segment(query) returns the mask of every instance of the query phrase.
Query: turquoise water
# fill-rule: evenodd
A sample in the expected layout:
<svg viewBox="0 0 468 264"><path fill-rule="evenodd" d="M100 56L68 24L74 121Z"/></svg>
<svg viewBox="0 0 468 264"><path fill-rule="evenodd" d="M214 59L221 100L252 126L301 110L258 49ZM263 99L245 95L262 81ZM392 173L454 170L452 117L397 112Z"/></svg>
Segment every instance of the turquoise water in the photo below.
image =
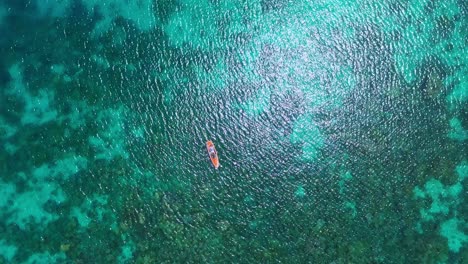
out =
<svg viewBox="0 0 468 264"><path fill-rule="evenodd" d="M468 222L467 192L468 154L467 4L463 1L396 1L176 0L170 1L80 0L2 0L0 10L0 263L468 263ZM222 165L217 171L212 167L204 144L209 139L215 143Z"/></svg>

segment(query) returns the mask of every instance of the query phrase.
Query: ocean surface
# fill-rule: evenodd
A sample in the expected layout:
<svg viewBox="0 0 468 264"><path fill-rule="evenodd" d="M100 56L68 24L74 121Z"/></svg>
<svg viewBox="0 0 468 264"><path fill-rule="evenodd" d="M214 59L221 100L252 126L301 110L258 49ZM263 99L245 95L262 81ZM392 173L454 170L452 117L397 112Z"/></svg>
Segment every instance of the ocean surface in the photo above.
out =
<svg viewBox="0 0 468 264"><path fill-rule="evenodd" d="M297 0L0 0L0 263L335 263L468 263L468 51L468 3L462 0ZM204 143L213 140L222 166L216 170L212 166Z"/></svg>

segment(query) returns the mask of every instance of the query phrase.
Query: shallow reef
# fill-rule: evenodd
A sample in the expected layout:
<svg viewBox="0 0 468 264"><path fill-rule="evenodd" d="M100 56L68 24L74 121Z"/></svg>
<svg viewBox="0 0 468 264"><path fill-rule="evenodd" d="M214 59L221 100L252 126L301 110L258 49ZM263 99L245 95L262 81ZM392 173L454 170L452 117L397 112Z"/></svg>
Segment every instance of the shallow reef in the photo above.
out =
<svg viewBox="0 0 468 264"><path fill-rule="evenodd" d="M84 0L46 1L7 0L0 3L0 218L0 263L468 263L468 226L467 187L468 163L468 96L466 44L466 7L462 2L421 0L403 1L236 1ZM221 166L217 171L211 168L204 143L213 139L220 156Z"/></svg>

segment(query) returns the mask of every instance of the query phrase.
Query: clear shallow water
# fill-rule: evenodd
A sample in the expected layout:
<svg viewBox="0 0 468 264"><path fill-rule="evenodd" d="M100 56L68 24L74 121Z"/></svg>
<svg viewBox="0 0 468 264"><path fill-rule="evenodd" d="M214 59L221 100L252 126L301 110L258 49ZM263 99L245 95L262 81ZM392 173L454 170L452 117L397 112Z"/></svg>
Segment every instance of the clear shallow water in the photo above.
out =
<svg viewBox="0 0 468 264"><path fill-rule="evenodd" d="M203 1L138 2L85 0L81 1L0 1L0 176L0 262L11 263L227 263L428 263L463 263L467 261L467 217L466 196L467 154L466 3L454 1L367 2ZM204 144L209 138L215 142L222 166L218 171L211 168Z"/></svg>

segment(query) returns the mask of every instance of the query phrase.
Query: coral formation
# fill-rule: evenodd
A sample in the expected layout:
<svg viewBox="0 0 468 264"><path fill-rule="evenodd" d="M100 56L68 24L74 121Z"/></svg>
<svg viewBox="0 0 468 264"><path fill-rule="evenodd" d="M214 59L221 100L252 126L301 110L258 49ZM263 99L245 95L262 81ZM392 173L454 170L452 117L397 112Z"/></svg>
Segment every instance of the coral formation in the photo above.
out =
<svg viewBox="0 0 468 264"><path fill-rule="evenodd" d="M203 0L152 1L97 0L31 1L19 0L0 3L0 171L0 263L390 263L465 263L467 258L466 159L467 118L466 101L465 8L456 0L441 2L427 0L401 1L255 1ZM216 142L223 167L211 171L204 143L208 138Z"/></svg>

